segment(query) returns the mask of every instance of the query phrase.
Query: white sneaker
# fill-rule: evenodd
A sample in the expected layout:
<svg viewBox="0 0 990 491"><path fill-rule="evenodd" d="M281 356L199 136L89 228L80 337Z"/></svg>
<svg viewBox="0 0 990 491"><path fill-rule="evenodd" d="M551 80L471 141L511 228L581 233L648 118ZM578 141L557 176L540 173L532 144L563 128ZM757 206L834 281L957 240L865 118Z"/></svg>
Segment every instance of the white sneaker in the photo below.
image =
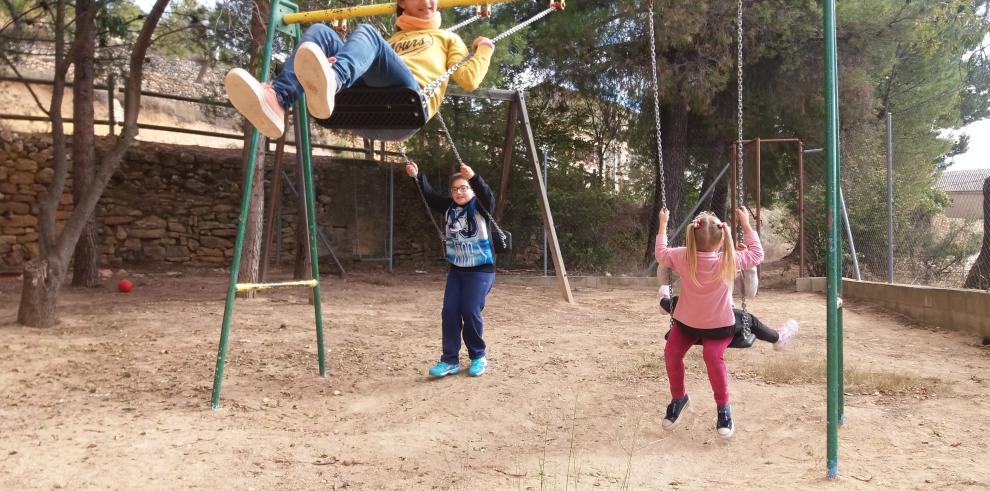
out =
<svg viewBox="0 0 990 491"><path fill-rule="evenodd" d="M266 137L274 139L280 138L284 132L284 110L279 103L274 91L270 84L262 84L243 68L234 68L227 73L224 81L228 99L238 112L243 116Z"/></svg>
<svg viewBox="0 0 990 491"><path fill-rule="evenodd" d="M658 291L659 296L663 298L670 298L671 294L671 290L670 286L665 284L660 287Z"/></svg>
<svg viewBox="0 0 990 491"><path fill-rule="evenodd" d="M717 407L717 418L716 429L719 436L724 439L728 439L732 437L734 433L734 425L731 414L731 407L728 405Z"/></svg>
<svg viewBox="0 0 990 491"><path fill-rule="evenodd" d="M337 80L327 56L318 45L312 42L305 42L300 45L295 54L294 63L295 75L305 91L308 111L317 119L329 119L334 109L334 100L337 90Z"/></svg>
<svg viewBox="0 0 990 491"><path fill-rule="evenodd" d="M778 331L779 339L773 346L775 351L781 351L785 349L791 340L797 333L799 329L799 325L797 321L789 318Z"/></svg>

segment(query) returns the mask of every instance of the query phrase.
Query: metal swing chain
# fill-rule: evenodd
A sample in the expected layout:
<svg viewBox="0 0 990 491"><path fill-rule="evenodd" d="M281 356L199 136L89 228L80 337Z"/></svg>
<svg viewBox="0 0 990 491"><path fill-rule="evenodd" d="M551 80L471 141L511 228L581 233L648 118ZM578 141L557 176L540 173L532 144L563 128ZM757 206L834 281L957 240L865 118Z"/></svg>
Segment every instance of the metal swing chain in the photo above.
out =
<svg viewBox="0 0 990 491"><path fill-rule="evenodd" d="M447 241L432 212L426 199L422 188L419 182L419 173L416 178L414 177L415 184L428 215L437 233L441 243L445 249ZM399 149L404 161L408 165L411 161L406 153L406 151L404 143L399 143Z"/></svg>
<svg viewBox="0 0 990 491"><path fill-rule="evenodd" d="M464 163L460 155L441 113L438 111L436 115L442 127L442 129L455 155L458 164L462 164ZM487 17L479 12L473 17L446 29L449 32L454 32L481 19Z"/></svg>
<svg viewBox="0 0 990 491"><path fill-rule="evenodd" d="M649 15L648 16L649 34L652 74L652 82L654 109L657 153L658 165L658 179L661 185L661 207L666 209L666 193L662 145L661 121L660 116L660 104L656 45L655 36L654 13L653 1L650 0L648 4Z"/></svg>
<svg viewBox="0 0 990 491"><path fill-rule="evenodd" d="M451 150L452 150L459 165L464 165L464 162L460 154L449 130L442 115L438 109L436 116L441 126L441 128L449 143Z"/></svg>
<svg viewBox="0 0 990 491"><path fill-rule="evenodd" d="M737 198L741 206L744 201L744 164L743 160L744 156L743 133L744 116L743 109L743 5L742 0L737 0L737 18L736 22L737 26L737 135L736 148L737 170L737 179L736 188ZM742 239L741 231L741 227L737 232Z"/></svg>
<svg viewBox="0 0 990 491"><path fill-rule="evenodd" d="M460 29L474 23L475 22L485 17L479 14L476 14L470 18L452 26L446 29L447 32L455 32Z"/></svg>
<svg viewBox="0 0 990 491"><path fill-rule="evenodd" d="M737 0L737 16L736 21L737 33L737 141L736 147L737 177L736 190L740 206L744 205L744 165L743 126L744 122L743 101L743 0ZM747 307L745 277L744 274L741 282L742 292L742 310L743 332L744 336L749 337L751 333L751 321ZM744 239L741 226L737 226L737 230L740 241ZM736 251L728 251L734 254Z"/></svg>
<svg viewBox="0 0 990 491"><path fill-rule="evenodd" d="M666 192L662 145L662 137L660 113L659 79L658 74L657 53L655 35L655 14L653 0L648 0L648 20L650 53L655 126L656 146L658 165L658 180L660 184L661 202L661 208L666 208ZM673 316L673 287L671 283L670 299L671 297L670 330L674 328L675 320ZM657 268L663 268L659 264ZM670 272L667 277L670 278Z"/></svg>
<svg viewBox="0 0 990 491"><path fill-rule="evenodd" d="M421 89L419 93L423 99L423 106L425 107L436 92L440 89L441 85L449 79L454 73L475 56L476 51L470 53L450 68L441 76ZM548 15L559 8L552 6L538 14L491 39L493 44L497 43L503 39L517 32Z"/></svg>

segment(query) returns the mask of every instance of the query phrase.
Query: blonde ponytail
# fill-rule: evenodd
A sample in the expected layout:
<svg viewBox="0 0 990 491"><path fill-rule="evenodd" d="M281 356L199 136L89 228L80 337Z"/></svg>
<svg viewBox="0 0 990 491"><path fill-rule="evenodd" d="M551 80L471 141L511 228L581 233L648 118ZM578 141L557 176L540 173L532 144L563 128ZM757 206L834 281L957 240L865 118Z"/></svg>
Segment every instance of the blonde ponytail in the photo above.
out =
<svg viewBox="0 0 990 491"><path fill-rule="evenodd" d="M693 284L700 287L701 285L697 278L697 250L695 233L697 220L687 227L686 238L686 243L688 262L688 267L689 277Z"/></svg>
<svg viewBox="0 0 990 491"><path fill-rule="evenodd" d="M732 236L731 230L728 225L723 223L722 230L722 254L721 277L730 290L730 295L733 287L736 271L735 248L734 242Z"/></svg>
<svg viewBox="0 0 990 491"><path fill-rule="evenodd" d="M729 227L710 212L702 212L688 225L686 234L686 246L688 258L688 272L690 280L697 286L702 286L697 277L697 254L700 250L704 252L716 252L720 247L722 253L721 258L720 277L731 290L734 281L736 264L735 257L735 248Z"/></svg>

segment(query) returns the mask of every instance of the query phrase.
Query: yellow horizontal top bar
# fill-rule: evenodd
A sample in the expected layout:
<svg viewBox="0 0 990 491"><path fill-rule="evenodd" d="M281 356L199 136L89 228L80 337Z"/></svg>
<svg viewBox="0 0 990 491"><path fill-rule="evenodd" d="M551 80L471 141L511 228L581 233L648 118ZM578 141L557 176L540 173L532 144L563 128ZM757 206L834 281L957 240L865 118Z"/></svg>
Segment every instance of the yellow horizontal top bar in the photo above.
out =
<svg viewBox="0 0 990 491"><path fill-rule="evenodd" d="M237 292L254 291L280 287L303 286L313 288L317 286L317 282L314 278L309 280L294 281L274 283L238 283L235 287Z"/></svg>
<svg viewBox="0 0 990 491"><path fill-rule="evenodd" d="M361 17L368 17L394 15L396 11L396 2L368 5L289 14L283 17L283 22L288 25L295 24L308 24ZM439 0L438 4L439 8L443 9L456 7L471 6L483 4L509 3L517 0L488 0L484 1L474 0Z"/></svg>

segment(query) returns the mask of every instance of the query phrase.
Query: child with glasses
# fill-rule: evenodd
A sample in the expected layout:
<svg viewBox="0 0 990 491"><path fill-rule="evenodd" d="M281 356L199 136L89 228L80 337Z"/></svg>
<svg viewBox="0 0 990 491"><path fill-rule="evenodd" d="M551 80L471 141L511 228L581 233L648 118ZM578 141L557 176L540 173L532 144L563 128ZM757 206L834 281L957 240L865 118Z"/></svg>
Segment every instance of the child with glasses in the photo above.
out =
<svg viewBox="0 0 990 491"><path fill-rule="evenodd" d="M486 346L484 339L482 311L495 279L495 265L494 252L490 240L491 224L482 210L492 210L495 203L494 194L486 182L467 165L462 164L458 172L449 177L450 197L434 192L425 176L420 175L417 164L411 162L406 165L406 173L415 180L428 204L433 210L444 214L444 239L447 259L450 264L447 277L442 312L442 356L437 364L429 369L430 376L439 378L460 372L459 355L462 342L466 346L470 360L468 375L475 377L482 375L487 369Z"/></svg>

